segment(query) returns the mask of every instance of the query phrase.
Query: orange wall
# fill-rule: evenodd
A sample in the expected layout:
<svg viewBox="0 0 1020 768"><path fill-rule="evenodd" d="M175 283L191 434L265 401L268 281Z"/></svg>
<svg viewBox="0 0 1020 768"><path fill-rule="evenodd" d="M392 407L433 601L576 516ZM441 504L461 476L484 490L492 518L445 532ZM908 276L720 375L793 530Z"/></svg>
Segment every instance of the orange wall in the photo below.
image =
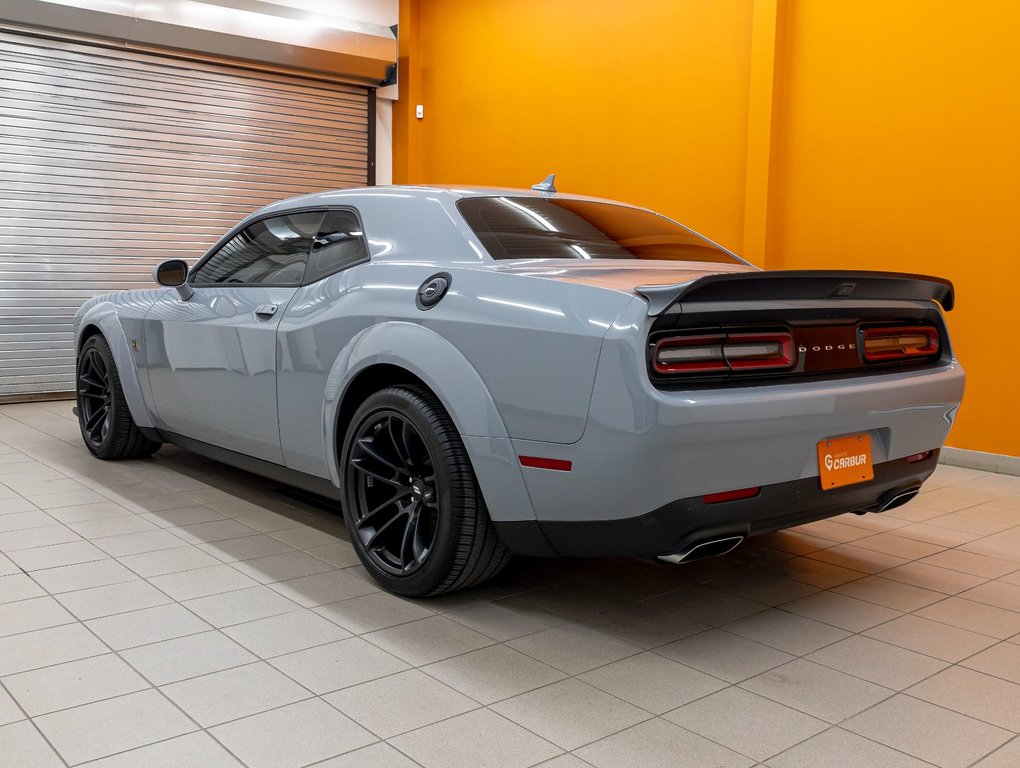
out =
<svg viewBox="0 0 1020 768"><path fill-rule="evenodd" d="M1020 3L1009 0L965 4L922 0L856 0L852 3L794 2L779 37L783 62L773 155L767 262L769 268L833 267L916 271L949 277L957 286L957 309L947 315L954 346L968 374L967 394L949 441L951 446L1020 456L1020 410L1017 406L1020 358L1006 351L1016 320L1020 282Z"/></svg>
<svg viewBox="0 0 1020 768"><path fill-rule="evenodd" d="M857 0L853 3L775 0L633 0L625 4L600 0L401 0L401 96L394 113L394 181L528 186L554 170L561 190L623 199L661 210L769 268L867 268L929 272L955 280L959 307L948 316L957 352L969 373L967 398L948 442L958 447L1020 456L1020 420L1008 387L1020 378L1020 363L996 353L1015 321L1008 315L1020 278L1020 59L1020 1L992 0L970 5L928 0ZM415 103L424 104L424 120L414 119Z"/></svg>
<svg viewBox="0 0 1020 768"><path fill-rule="evenodd" d="M711 233L725 245L739 247L742 230L749 45L751 10L747 0L641 1L627 5L593 0L422 0L403 0L402 20L410 22L420 6L419 40L403 44L417 46L421 89L408 96L426 109L423 121L398 111L395 117L395 181L528 186L556 171L558 188L585 194L620 198L681 216L690 227ZM405 156L403 143L421 141L421 158ZM418 74L405 68L407 81Z"/></svg>

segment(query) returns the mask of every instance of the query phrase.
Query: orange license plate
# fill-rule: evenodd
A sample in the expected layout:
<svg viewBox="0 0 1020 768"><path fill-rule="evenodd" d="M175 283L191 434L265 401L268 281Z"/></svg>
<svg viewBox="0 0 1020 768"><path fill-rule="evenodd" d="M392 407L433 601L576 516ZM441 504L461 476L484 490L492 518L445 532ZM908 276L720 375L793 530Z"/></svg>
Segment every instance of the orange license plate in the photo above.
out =
<svg viewBox="0 0 1020 768"><path fill-rule="evenodd" d="M821 486L822 490L829 490L848 485L872 480L874 476L870 434L864 434L822 440L817 445L817 449Z"/></svg>

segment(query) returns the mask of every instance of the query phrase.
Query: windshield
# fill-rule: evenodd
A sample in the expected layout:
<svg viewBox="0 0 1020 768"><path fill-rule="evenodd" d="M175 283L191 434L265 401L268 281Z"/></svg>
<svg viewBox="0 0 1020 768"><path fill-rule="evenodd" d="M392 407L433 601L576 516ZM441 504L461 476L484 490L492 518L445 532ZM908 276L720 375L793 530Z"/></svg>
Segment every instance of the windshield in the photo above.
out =
<svg viewBox="0 0 1020 768"><path fill-rule="evenodd" d="M672 260L731 263L741 263L737 258L687 229L657 214L623 205L566 199L549 199L533 197L479 197L462 199L458 204L459 211L494 259L533 259L540 258Z"/></svg>

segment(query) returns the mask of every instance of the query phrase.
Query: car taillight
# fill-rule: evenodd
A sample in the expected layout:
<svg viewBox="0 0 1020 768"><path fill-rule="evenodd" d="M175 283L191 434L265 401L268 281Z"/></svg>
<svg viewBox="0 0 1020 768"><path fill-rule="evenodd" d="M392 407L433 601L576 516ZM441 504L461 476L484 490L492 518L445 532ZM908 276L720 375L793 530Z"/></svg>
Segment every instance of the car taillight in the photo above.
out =
<svg viewBox="0 0 1020 768"><path fill-rule="evenodd" d="M653 366L658 374L722 373L732 371L782 369L791 367L794 362L794 348L792 336L789 332L764 332L760 333L728 333L673 337L662 339L656 343L653 353Z"/></svg>
<svg viewBox="0 0 1020 768"><path fill-rule="evenodd" d="M940 348L938 332L933 326L904 326L898 327L867 328L862 331L862 351L865 361L884 361L937 355Z"/></svg>

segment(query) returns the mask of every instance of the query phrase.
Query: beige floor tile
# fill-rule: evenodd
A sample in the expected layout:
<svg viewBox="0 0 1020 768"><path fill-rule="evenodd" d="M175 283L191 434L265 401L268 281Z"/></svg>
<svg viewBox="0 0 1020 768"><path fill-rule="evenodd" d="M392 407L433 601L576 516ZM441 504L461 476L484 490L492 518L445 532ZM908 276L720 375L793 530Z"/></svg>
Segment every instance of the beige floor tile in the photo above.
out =
<svg viewBox="0 0 1020 768"><path fill-rule="evenodd" d="M316 607L313 611L355 634L362 634L414 621L436 615L428 606L429 601L413 601L382 592L376 592L363 596Z"/></svg>
<svg viewBox="0 0 1020 768"><path fill-rule="evenodd" d="M929 520L924 523L916 523L897 530L897 534L903 537L946 547L955 547L965 544L981 537L982 534L957 530L936 525L937 520Z"/></svg>
<svg viewBox="0 0 1020 768"><path fill-rule="evenodd" d="M1003 639L1020 632L1020 613L1018 613L956 597L950 597L943 601L916 611L916 615L962 628Z"/></svg>
<svg viewBox="0 0 1020 768"><path fill-rule="evenodd" d="M115 651L205 631L211 628L208 624L177 603L118 614L88 621L85 625Z"/></svg>
<svg viewBox="0 0 1020 768"><path fill-rule="evenodd" d="M315 764L315 768L421 768L415 762L384 742L380 742Z"/></svg>
<svg viewBox="0 0 1020 768"><path fill-rule="evenodd" d="M561 615L541 609L509 604L504 601L479 601L463 607L454 609L445 613L446 617L498 641L506 641L558 625L568 621Z"/></svg>
<svg viewBox="0 0 1020 768"><path fill-rule="evenodd" d="M797 656L811 652L846 637L849 633L834 626L782 610L773 609L723 626L726 631Z"/></svg>
<svg viewBox="0 0 1020 768"><path fill-rule="evenodd" d="M223 630L224 633L261 658L269 658L333 642L350 637L350 633L332 622L308 610L297 611L228 627Z"/></svg>
<svg viewBox="0 0 1020 768"><path fill-rule="evenodd" d="M303 549L307 553L341 568L358 565L360 562L351 544L345 540L332 543Z"/></svg>
<svg viewBox="0 0 1020 768"><path fill-rule="evenodd" d="M483 704L490 704L558 681L566 677L562 672L503 645L493 645L423 667L423 671Z"/></svg>
<svg viewBox="0 0 1020 768"><path fill-rule="evenodd" d="M864 636L855 635L808 655L806 659L894 690L901 690L932 675L948 666L946 662Z"/></svg>
<svg viewBox="0 0 1020 768"><path fill-rule="evenodd" d="M80 620L86 620L172 603L171 598L145 581L133 577L132 580L74 591L60 593L56 599Z"/></svg>
<svg viewBox="0 0 1020 768"><path fill-rule="evenodd" d="M302 606L310 608L381 591L378 587L339 569L321 573L271 584L271 588Z"/></svg>
<svg viewBox="0 0 1020 768"><path fill-rule="evenodd" d="M73 542L7 552L7 556L21 568L26 571L33 572L39 570L106 559L108 555L88 541L74 541Z"/></svg>
<svg viewBox="0 0 1020 768"><path fill-rule="evenodd" d="M209 596L186 601L187 608L200 616L214 626L223 627L292 612L301 608L296 603L264 586L258 586L223 594Z"/></svg>
<svg viewBox="0 0 1020 768"><path fill-rule="evenodd" d="M859 632L898 617L900 612L874 603L868 602L832 592L824 592L782 605L782 610L790 612L853 632Z"/></svg>
<svg viewBox="0 0 1020 768"><path fill-rule="evenodd" d="M420 666L481 648L494 642L489 638L443 616L435 616L362 635L366 640L414 666Z"/></svg>
<svg viewBox="0 0 1020 768"><path fill-rule="evenodd" d="M117 558L122 564L144 578L150 578L156 576L216 565L221 561L195 547L189 545L151 552Z"/></svg>
<svg viewBox="0 0 1020 768"><path fill-rule="evenodd" d="M762 761L828 728L827 723L739 688L731 687L695 701L665 715L665 719L753 759Z"/></svg>
<svg viewBox="0 0 1020 768"><path fill-rule="evenodd" d="M338 691L324 697L327 702L381 738L388 738L479 708L478 703L418 670L410 670ZM394 706L395 702L420 702L421 706Z"/></svg>
<svg viewBox="0 0 1020 768"><path fill-rule="evenodd" d="M94 541L106 537L156 530L156 526L136 515L124 515L67 523L67 527L74 531L83 537Z"/></svg>
<svg viewBox="0 0 1020 768"><path fill-rule="evenodd" d="M261 583L266 584L279 581L283 581L328 571L335 570L334 566L309 554L295 550L281 554L245 560L235 563L234 567Z"/></svg>
<svg viewBox="0 0 1020 768"><path fill-rule="evenodd" d="M251 536L197 544L199 549L224 562L233 562L282 554L295 550L283 542L264 534L257 534Z"/></svg>
<svg viewBox="0 0 1020 768"><path fill-rule="evenodd" d="M985 582L985 578L918 562L914 562L883 572L881 578L908 584L924 589L950 595L957 594Z"/></svg>
<svg viewBox="0 0 1020 768"><path fill-rule="evenodd" d="M14 602L0 603L0 637L43 629L73 622L75 618L68 612L53 597L45 596L30 598Z"/></svg>
<svg viewBox="0 0 1020 768"><path fill-rule="evenodd" d="M957 662L996 643L995 638L913 615L905 615L888 623L871 629L865 632L866 636L880 640L942 660L952 662Z"/></svg>
<svg viewBox="0 0 1020 768"><path fill-rule="evenodd" d="M257 658L219 631L208 631L133 648L121 652L121 656L155 685L159 686L255 662Z"/></svg>
<svg viewBox="0 0 1020 768"><path fill-rule="evenodd" d="M845 543L866 537L870 534L858 527L852 526L835 520L827 519L799 526L798 530L807 534L823 538L839 543Z"/></svg>
<svg viewBox="0 0 1020 768"><path fill-rule="evenodd" d="M45 486L21 490L22 495L38 507L45 510L68 506L73 506L104 501L104 497L96 492L71 481L45 483ZM79 485L79 489L56 492L37 493L33 491L41 490L54 491L56 487Z"/></svg>
<svg viewBox="0 0 1020 768"><path fill-rule="evenodd" d="M183 714L156 691L148 690L65 710L36 718L36 724L62 757L71 764L81 763L176 736L196 730L196 726Z"/></svg>
<svg viewBox="0 0 1020 768"><path fill-rule="evenodd" d="M19 572L4 576L0 576L0 604L45 596L46 592L31 578L27 575Z"/></svg>
<svg viewBox="0 0 1020 768"><path fill-rule="evenodd" d="M835 587L833 591L839 594L883 606L898 611L909 612L941 600L945 597L944 593L926 589L880 576L871 576Z"/></svg>
<svg viewBox="0 0 1020 768"><path fill-rule="evenodd" d="M112 556L119 558L156 551L171 549L181 546L182 540L167 530L161 529L110 536L95 540L94 544Z"/></svg>
<svg viewBox="0 0 1020 768"><path fill-rule="evenodd" d="M725 624L765 610L765 605L706 586L697 585L648 601L650 605L656 606L679 613L696 621L713 626Z"/></svg>
<svg viewBox="0 0 1020 768"><path fill-rule="evenodd" d="M222 564L170 574L150 578L150 583L174 599L180 601L243 589L257 585L257 582L226 564Z"/></svg>
<svg viewBox="0 0 1020 768"><path fill-rule="evenodd" d="M571 750L627 728L649 718L648 712L575 679L568 679L503 701L491 706L491 709L564 749Z"/></svg>
<svg viewBox="0 0 1020 768"><path fill-rule="evenodd" d="M312 697L310 692L265 662L236 667L163 686L160 690L199 724L206 728L300 701Z"/></svg>
<svg viewBox="0 0 1020 768"><path fill-rule="evenodd" d="M768 761L770 768L929 768L931 764L850 732L834 727L801 743Z"/></svg>
<svg viewBox="0 0 1020 768"><path fill-rule="evenodd" d="M880 533L854 542L855 546L907 559L913 560L932 555L942 550L943 546L892 533Z"/></svg>
<svg viewBox="0 0 1020 768"><path fill-rule="evenodd" d="M641 649L607 634L576 623L569 623L510 641L506 645L569 674L578 674L638 653Z"/></svg>
<svg viewBox="0 0 1020 768"><path fill-rule="evenodd" d="M660 714L724 688L728 683L657 654L649 652L626 658L580 675L579 679L628 702L655 714Z"/></svg>
<svg viewBox="0 0 1020 768"><path fill-rule="evenodd" d="M1016 768L1020 763L1020 738L1016 738L974 765L973 768Z"/></svg>
<svg viewBox="0 0 1020 768"><path fill-rule="evenodd" d="M944 768L964 768L1007 741L1012 735L1007 731L900 693L844 723L843 727L858 734Z"/></svg>
<svg viewBox="0 0 1020 768"><path fill-rule="evenodd" d="M319 695L362 683L408 669L406 663L360 638L350 638L273 658L270 662L287 675Z"/></svg>
<svg viewBox="0 0 1020 768"><path fill-rule="evenodd" d="M28 714L33 717L51 712L147 689L150 685L115 654L105 654L4 677L2 682Z"/></svg>
<svg viewBox="0 0 1020 768"><path fill-rule="evenodd" d="M12 556L19 551L40 548L47 548L53 545L82 542L82 537L63 524L51 524L47 526L0 533L0 549Z"/></svg>
<svg viewBox="0 0 1020 768"><path fill-rule="evenodd" d="M0 676L21 672L102 654L110 650L81 624L67 624L41 630L0 638Z"/></svg>
<svg viewBox="0 0 1020 768"><path fill-rule="evenodd" d="M732 683L736 683L791 661L794 657L784 652L726 631L713 629L675 642L657 649L656 652L696 669Z"/></svg>
<svg viewBox="0 0 1020 768"><path fill-rule="evenodd" d="M251 768L299 768L365 746L375 740L371 734L321 699L311 699L215 727L211 731L212 735Z"/></svg>
<svg viewBox="0 0 1020 768"><path fill-rule="evenodd" d="M0 502L0 532L4 533L43 527L58 525L59 521L45 512L38 510L32 510L21 512L12 512L8 504Z"/></svg>
<svg viewBox="0 0 1020 768"><path fill-rule="evenodd" d="M774 606L802 598L818 592L818 588L793 579L756 572L748 574L742 574L716 580L711 583L712 587L747 599L763 605Z"/></svg>
<svg viewBox="0 0 1020 768"><path fill-rule="evenodd" d="M1015 732L1020 730L1020 685L970 669L956 666L948 669L906 690L909 695Z"/></svg>
<svg viewBox="0 0 1020 768"><path fill-rule="evenodd" d="M962 598L1008 610L1020 613L1020 585L1013 584L1000 581L993 581L984 584L962 593L958 596Z"/></svg>
<svg viewBox="0 0 1020 768"><path fill-rule="evenodd" d="M4 725L25 719L26 715L12 697L0 686L0 725Z"/></svg>
<svg viewBox="0 0 1020 768"><path fill-rule="evenodd" d="M208 543L251 536L259 533L254 529L230 519L215 520L176 527L167 529L169 532L192 544Z"/></svg>
<svg viewBox="0 0 1020 768"><path fill-rule="evenodd" d="M183 508L142 513L137 516L161 528L175 528L226 519L224 514L204 505L196 505Z"/></svg>
<svg viewBox="0 0 1020 768"><path fill-rule="evenodd" d="M925 558L920 562L990 579L994 579L1017 570L1017 564L1008 560L1002 560L986 555L978 554L957 549L950 549Z"/></svg>
<svg viewBox="0 0 1020 768"><path fill-rule="evenodd" d="M847 544L842 544L831 548L810 553L808 557L845 568L869 574L875 574L905 564L908 559L875 551Z"/></svg>
<svg viewBox="0 0 1020 768"><path fill-rule="evenodd" d="M834 541L811 535L796 528L768 534L770 545L795 555L803 555L833 546Z"/></svg>
<svg viewBox="0 0 1020 768"><path fill-rule="evenodd" d="M19 768L62 768L65 764L47 743L30 721L26 720L0 727L0 755L12 766Z"/></svg>
<svg viewBox="0 0 1020 768"><path fill-rule="evenodd" d="M90 763L88 768L169 768L243 768L243 766L209 735L203 732L195 732L143 747L138 748Z"/></svg>
<svg viewBox="0 0 1020 768"><path fill-rule="evenodd" d="M482 708L399 736L391 740L394 746L426 768L525 768L557 755L561 750L554 745L494 712Z"/></svg>
<svg viewBox="0 0 1020 768"><path fill-rule="evenodd" d="M677 768L679 755L690 766L712 766L716 768L746 768L754 762L750 759L678 726L661 719L653 719L601 740L578 750L578 756L597 768Z"/></svg>
<svg viewBox="0 0 1020 768"><path fill-rule="evenodd" d="M304 550L339 543L341 538L329 532L305 525L273 531L271 535L295 548ZM340 520L330 521L337 525Z"/></svg>
<svg viewBox="0 0 1020 768"><path fill-rule="evenodd" d="M836 724L872 706L893 694L891 690L803 659L798 659L740 683L741 687L831 723ZM833 691L840 691L838 696L833 695Z"/></svg>
<svg viewBox="0 0 1020 768"><path fill-rule="evenodd" d="M824 562L807 557L797 557L782 562L770 568L769 571L820 589L829 589L838 585L865 577L865 573Z"/></svg>
<svg viewBox="0 0 1020 768"><path fill-rule="evenodd" d="M1020 646L1013 642L1001 642L961 662L963 666L1016 683L1020 685Z"/></svg>

